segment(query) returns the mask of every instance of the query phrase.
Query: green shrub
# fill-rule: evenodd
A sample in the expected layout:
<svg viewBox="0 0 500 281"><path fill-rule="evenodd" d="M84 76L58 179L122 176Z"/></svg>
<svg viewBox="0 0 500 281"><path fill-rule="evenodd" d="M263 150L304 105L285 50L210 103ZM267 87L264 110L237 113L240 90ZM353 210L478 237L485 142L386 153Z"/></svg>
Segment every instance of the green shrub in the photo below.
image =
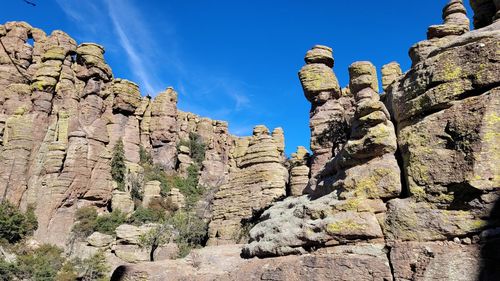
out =
<svg viewBox="0 0 500 281"><path fill-rule="evenodd" d="M128 181L130 188L130 193L131 197L134 202L134 206L137 208L138 207L142 204L143 196L143 182L140 178L140 176L134 173L129 173L128 176Z"/></svg>
<svg viewBox="0 0 500 281"><path fill-rule="evenodd" d="M189 139L187 140L182 140L179 142L179 146L185 146L189 148L190 150L190 156L192 160L193 160L200 166L205 157L206 147L200 135L193 132L189 133Z"/></svg>
<svg viewBox="0 0 500 281"><path fill-rule="evenodd" d="M73 226L72 230L75 235L80 238L84 238L89 236L94 232L98 232L112 235L115 234L115 229L120 225L126 222L126 215L120 211L116 210L108 214L98 216L96 209L90 206L78 209L75 216L76 217L77 223Z"/></svg>
<svg viewBox="0 0 500 281"><path fill-rule="evenodd" d="M67 261L62 267L59 271L56 277L56 281L71 281L78 280L78 274L75 267L73 263L69 261Z"/></svg>
<svg viewBox="0 0 500 281"><path fill-rule="evenodd" d="M167 220L166 224L172 225L177 233L175 237L175 241L179 247L179 257L183 257L187 255L193 248L197 248L203 246L206 240L208 233L208 225L202 219L190 212L182 211L178 211L171 217Z"/></svg>
<svg viewBox="0 0 500 281"><path fill-rule="evenodd" d="M78 222L73 225L72 231L77 237L82 238L88 237L90 235L95 231L96 227L97 219L98 215L96 209L90 206L88 207L84 207L77 210L75 214L75 218Z"/></svg>
<svg viewBox="0 0 500 281"><path fill-rule="evenodd" d="M131 217L130 216L129 222L135 225L139 225L147 223L154 223L162 221L165 219L165 211L161 209L156 209L140 207L139 208L135 210Z"/></svg>
<svg viewBox="0 0 500 281"><path fill-rule="evenodd" d="M113 180L117 182L119 190L124 191L125 189L125 175L126 171L125 158L124 146L121 137L114 146L113 149L113 153L111 163L111 173Z"/></svg>
<svg viewBox="0 0 500 281"><path fill-rule="evenodd" d="M38 248L32 251L28 251L18 255L15 263L13 266L13 275L20 279L27 280L42 281L55 280L58 272L63 266L65 260L62 256L63 250L55 246L47 244L43 244Z"/></svg>
<svg viewBox="0 0 500 281"><path fill-rule="evenodd" d="M120 225L125 223L126 221L126 214L125 214L118 210L114 210L114 211L108 214L105 214L101 216L98 216L96 220L96 226L95 231L106 234L114 235L115 233L116 228Z"/></svg>
<svg viewBox="0 0 500 281"><path fill-rule="evenodd" d="M160 165L154 164L143 164L144 172L144 182L146 183L150 181L158 181L161 183L161 187L162 193L166 191L167 193L170 189L169 184L169 177Z"/></svg>
<svg viewBox="0 0 500 281"><path fill-rule="evenodd" d="M78 272L79 280L86 281L102 281L109 280L107 273L110 269L107 263L103 252L99 251L94 255L86 259L74 259L71 263L74 269Z"/></svg>
<svg viewBox="0 0 500 281"><path fill-rule="evenodd" d="M27 249L24 246L17 254L16 261L11 263L0 260L0 281L21 280L44 281L68 281L81 280L85 281L106 280L108 268L103 252L99 252L95 255L86 259L76 259L69 261L63 257L63 250L55 246L47 244L43 244L38 248L34 250Z"/></svg>
<svg viewBox="0 0 500 281"><path fill-rule="evenodd" d="M139 239L139 246L149 250L149 255L150 261L154 261L154 254L157 248L169 242L172 236L172 226L166 224L162 224L151 229L147 232L141 235Z"/></svg>
<svg viewBox="0 0 500 281"><path fill-rule="evenodd" d="M0 239L4 239L11 243L17 242L25 237L25 236L30 235L35 231L38 226L37 218L34 213L34 208L30 205L25 213L22 212L16 207L7 201L5 199L0 205Z"/></svg>
<svg viewBox="0 0 500 281"><path fill-rule="evenodd" d="M141 165L148 164L152 165L153 163L153 159L150 153L141 145L139 147L139 152L140 160L139 164Z"/></svg>
<svg viewBox="0 0 500 281"><path fill-rule="evenodd" d="M4 260L0 259L0 281L7 281L14 280L16 271L15 264L10 263Z"/></svg>

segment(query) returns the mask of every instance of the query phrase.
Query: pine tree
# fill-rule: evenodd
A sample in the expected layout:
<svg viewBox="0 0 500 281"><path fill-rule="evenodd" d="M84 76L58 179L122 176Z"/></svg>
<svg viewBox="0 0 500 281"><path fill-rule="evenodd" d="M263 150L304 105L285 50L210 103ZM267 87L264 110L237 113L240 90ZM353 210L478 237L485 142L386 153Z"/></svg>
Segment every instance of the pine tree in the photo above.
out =
<svg viewBox="0 0 500 281"><path fill-rule="evenodd" d="M113 180L117 182L119 190L124 191L125 189L125 178L126 168L125 163L124 146L121 137L117 142L113 148L113 154L111 164L111 173Z"/></svg>

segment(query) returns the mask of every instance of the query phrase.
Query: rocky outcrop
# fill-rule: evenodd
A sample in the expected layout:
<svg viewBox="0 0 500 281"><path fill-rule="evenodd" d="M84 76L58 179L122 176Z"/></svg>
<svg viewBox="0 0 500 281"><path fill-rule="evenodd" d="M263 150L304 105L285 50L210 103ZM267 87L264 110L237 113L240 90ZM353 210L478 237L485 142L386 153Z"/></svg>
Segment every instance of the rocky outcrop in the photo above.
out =
<svg viewBox="0 0 500 281"><path fill-rule="evenodd" d="M309 175L310 171L309 164L310 166L309 160L310 156L308 152L305 147L299 146L296 153L293 153L290 158L290 166L291 164L289 175L290 173L289 186L289 195L294 196L301 196L306 188L309 181Z"/></svg>
<svg viewBox="0 0 500 281"><path fill-rule="evenodd" d="M395 130L390 119L389 113L377 94L378 84L375 67L370 62L356 62L349 67L350 79L350 88L356 102L356 108L353 120L349 139L338 153L320 172L321 179L318 183L318 189L328 193L334 190L341 199L355 198L386 199L398 197L401 192L400 171L394 154L397 148Z"/></svg>
<svg viewBox="0 0 500 281"><path fill-rule="evenodd" d="M188 141L190 133L195 133L200 136L204 143L206 148L205 157L201 164L200 185L212 188L218 187L227 181L230 168L232 166L231 159L232 158L231 151L234 145L233 140L235 137L229 134L227 122L203 118L197 115L191 113L179 112L178 129L179 127L179 139Z"/></svg>
<svg viewBox="0 0 500 281"><path fill-rule="evenodd" d="M398 197L401 191L400 172L394 154L396 150L396 140L395 131L385 106L379 100L379 96L376 91L378 83L374 66L367 62L358 62L350 66L350 88L356 101L356 107L349 139L336 155L320 172L317 189L329 194L313 201L310 196L288 199L274 205L263 213L260 222L250 231L251 243L244 248L244 254L248 256L267 256L306 253L308 248L324 245L338 245L360 240L383 239L382 229L377 220L385 211L385 206L382 200Z"/></svg>
<svg viewBox="0 0 500 281"><path fill-rule="evenodd" d="M414 65L422 61L433 52L442 47L450 43L451 40L469 31L469 21L466 15L466 9L463 4L463 0L450 0L443 10L442 18L444 19L444 24L430 26L427 33L427 40L419 42L410 48L410 56Z"/></svg>
<svg viewBox="0 0 500 281"><path fill-rule="evenodd" d="M35 206L40 225L34 237L40 241L64 246L74 221L74 214L77 209L86 206L96 206L102 211L117 209L129 214L134 210L134 203L130 193L133 183L142 185L143 168L139 165L141 149L150 154L154 163L170 173L185 172L190 163L184 152L178 153L178 143L189 138L190 132L199 135L205 145L205 157L200 160L200 185L214 189L226 182L234 159L231 154L235 138L229 134L226 122L213 120L177 110L177 93L170 87L153 97L142 97L138 85L128 80L114 78L110 68L105 61L103 47L92 43L78 43L62 31L54 31L50 36L24 22L9 22L0 26L0 135L1 140L0 161L0 196L23 208L29 205ZM125 190L119 191L112 180L110 163L114 146L120 139L123 143L127 170ZM146 206L159 195L156 186L152 189L148 187L143 205ZM280 140L277 153L283 158L284 141ZM177 194L171 194L179 205L184 205L183 198ZM276 139L283 139L283 131L278 130L273 134ZM29 39L33 39L33 45L29 45Z"/></svg>
<svg viewBox="0 0 500 281"><path fill-rule="evenodd" d="M112 280L137 280L144 279L153 281L158 280L190 280L203 281L260 280L295 281L311 279L316 280L336 280L340 281L351 280L391 280L391 271L383 244L364 245L347 246L325 249L312 254L282 257L270 259L256 259L246 260L239 257L242 245L231 245L211 247L195 250L185 259L124 266L116 270L113 275Z"/></svg>
<svg viewBox="0 0 500 281"><path fill-rule="evenodd" d="M494 280L500 276L494 264L500 259L493 249L498 249L498 233L499 163L498 152L492 143L498 143L499 88L500 84L498 49L500 27L497 21L483 28L469 32L468 23L462 1L451 1L443 10L444 24L429 27L428 40L418 43L409 51L414 65L403 75L397 64L392 63L383 67L383 87L385 92L382 103L378 93L375 67L368 62L358 62L350 66L350 86L344 91L356 100L355 112L349 124L347 139L316 174L316 192L313 196L289 198L274 204L262 214L258 223L250 232L250 243L243 247L242 254L248 257L280 257L266 259L269 263L281 260L281 256L295 254L308 255L368 243L385 245L392 273L388 280ZM296 277L295 272L287 272L287 265L280 264L290 281ZM378 271L374 263L367 266ZM253 267L252 272L261 272Z"/></svg>
<svg viewBox="0 0 500 281"><path fill-rule="evenodd" d="M0 25L0 196L23 208L35 204L40 226L34 237L43 242L65 244L77 207L97 206L100 214L114 208L130 214L137 204L147 207L160 198L182 209L187 200L177 188L171 188L169 194L161 194L160 181L150 181L141 189L142 203L131 197L132 179L144 172L139 164L142 149L152 154L152 161L166 171L186 175L192 163L200 168L200 183L216 195L200 203L205 207L204 219L210 220L208 238L208 247L194 251L185 259L148 263L149 254L138 246L139 237L156 225L121 225L116 231L116 239L98 232L72 246L73 256L84 257L103 249L108 259L118 265L116 280L138 279L155 280L360 280L496 280L500 274L498 269L500 230L498 215L500 176L499 139L500 89L500 40L499 2L495 0L472 1L475 30L471 32L462 0L451 0L443 9L443 24L428 27L427 39L412 46L409 53L413 65L404 75L396 62L382 67L382 96L379 92L375 66L368 62L356 62L349 67L350 84L342 90L332 70L334 62L331 48L317 45L307 52L299 77L306 97L310 102L311 156L302 146L288 161L284 154L284 132L279 127L271 133L265 126L256 126L251 137L235 137L228 133L227 123L177 111L177 94L171 87L152 99L141 96L137 85L130 81L114 78L104 59L104 47L90 43L78 44L63 32L56 31L49 35L25 23L13 22ZM118 191L109 174L113 146L121 139L124 145L128 182L123 191ZM197 159L185 142L192 138L193 133L205 144L205 156ZM166 258L172 258L178 251L168 245L156 252ZM224 245L247 241L247 235L251 239L247 245ZM29 38L34 39L34 46L27 44Z"/></svg>
<svg viewBox="0 0 500 281"><path fill-rule="evenodd" d="M209 225L209 245L225 244L238 242L244 236L243 229L243 223L278 199L286 195L286 185L288 178L288 173L283 162L283 139L277 136L283 135L276 129L271 137L269 130L264 126L256 126L246 148L242 151L238 151L237 168L230 175L227 183L221 186L214 199L212 220Z"/></svg>
<svg viewBox="0 0 500 281"><path fill-rule="evenodd" d="M306 53L305 61L306 65L299 71L299 76L306 98L311 102L310 119L311 138L310 145L313 153L311 159L311 183L305 193L315 193L317 175L327 162L338 153L344 143L346 142L349 128L350 120L353 114L353 96L343 95L336 77L332 70L334 63L332 49L328 47L319 45L314 47Z"/></svg>

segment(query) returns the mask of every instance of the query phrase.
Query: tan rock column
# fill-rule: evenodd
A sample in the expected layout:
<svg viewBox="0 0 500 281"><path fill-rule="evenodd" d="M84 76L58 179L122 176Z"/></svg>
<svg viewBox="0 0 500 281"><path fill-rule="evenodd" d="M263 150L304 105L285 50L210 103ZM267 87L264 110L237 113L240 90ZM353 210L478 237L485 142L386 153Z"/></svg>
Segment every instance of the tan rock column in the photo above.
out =
<svg viewBox="0 0 500 281"><path fill-rule="evenodd" d="M310 119L311 138L310 145L313 153L311 161L311 181L307 193L314 193L316 180L316 176L323 167L340 149L346 138L349 127L348 123L352 114L352 96L343 96L336 77L332 69L334 62L331 48L319 45L314 47L306 53L305 59L306 65L299 71L299 76L304 92L306 98L311 102Z"/></svg>

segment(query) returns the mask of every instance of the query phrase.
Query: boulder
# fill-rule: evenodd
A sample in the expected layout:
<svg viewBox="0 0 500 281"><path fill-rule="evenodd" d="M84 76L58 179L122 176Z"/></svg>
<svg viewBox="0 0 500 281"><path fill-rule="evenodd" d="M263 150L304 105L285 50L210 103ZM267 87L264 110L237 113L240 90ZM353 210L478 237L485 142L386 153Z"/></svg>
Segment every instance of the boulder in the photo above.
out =
<svg viewBox="0 0 500 281"><path fill-rule="evenodd" d="M127 192L115 190L113 193L112 197L111 206L112 210L119 210L124 213L128 215L132 213L134 210L134 203L129 193Z"/></svg>
<svg viewBox="0 0 500 281"><path fill-rule="evenodd" d="M161 182L157 181L150 181L146 183L145 182L143 195L142 206L145 208L149 208L150 204L151 204L152 200L156 199L161 198Z"/></svg>
<svg viewBox="0 0 500 281"><path fill-rule="evenodd" d="M93 232L88 238L87 236L87 241L89 245L96 247L105 247L109 245L115 240L113 236L105 234L98 232Z"/></svg>
<svg viewBox="0 0 500 281"><path fill-rule="evenodd" d="M129 244L138 245L140 237L152 229L157 225L153 224L149 224L138 226L136 226L128 224L123 224L119 226L115 229L117 240L122 244Z"/></svg>

